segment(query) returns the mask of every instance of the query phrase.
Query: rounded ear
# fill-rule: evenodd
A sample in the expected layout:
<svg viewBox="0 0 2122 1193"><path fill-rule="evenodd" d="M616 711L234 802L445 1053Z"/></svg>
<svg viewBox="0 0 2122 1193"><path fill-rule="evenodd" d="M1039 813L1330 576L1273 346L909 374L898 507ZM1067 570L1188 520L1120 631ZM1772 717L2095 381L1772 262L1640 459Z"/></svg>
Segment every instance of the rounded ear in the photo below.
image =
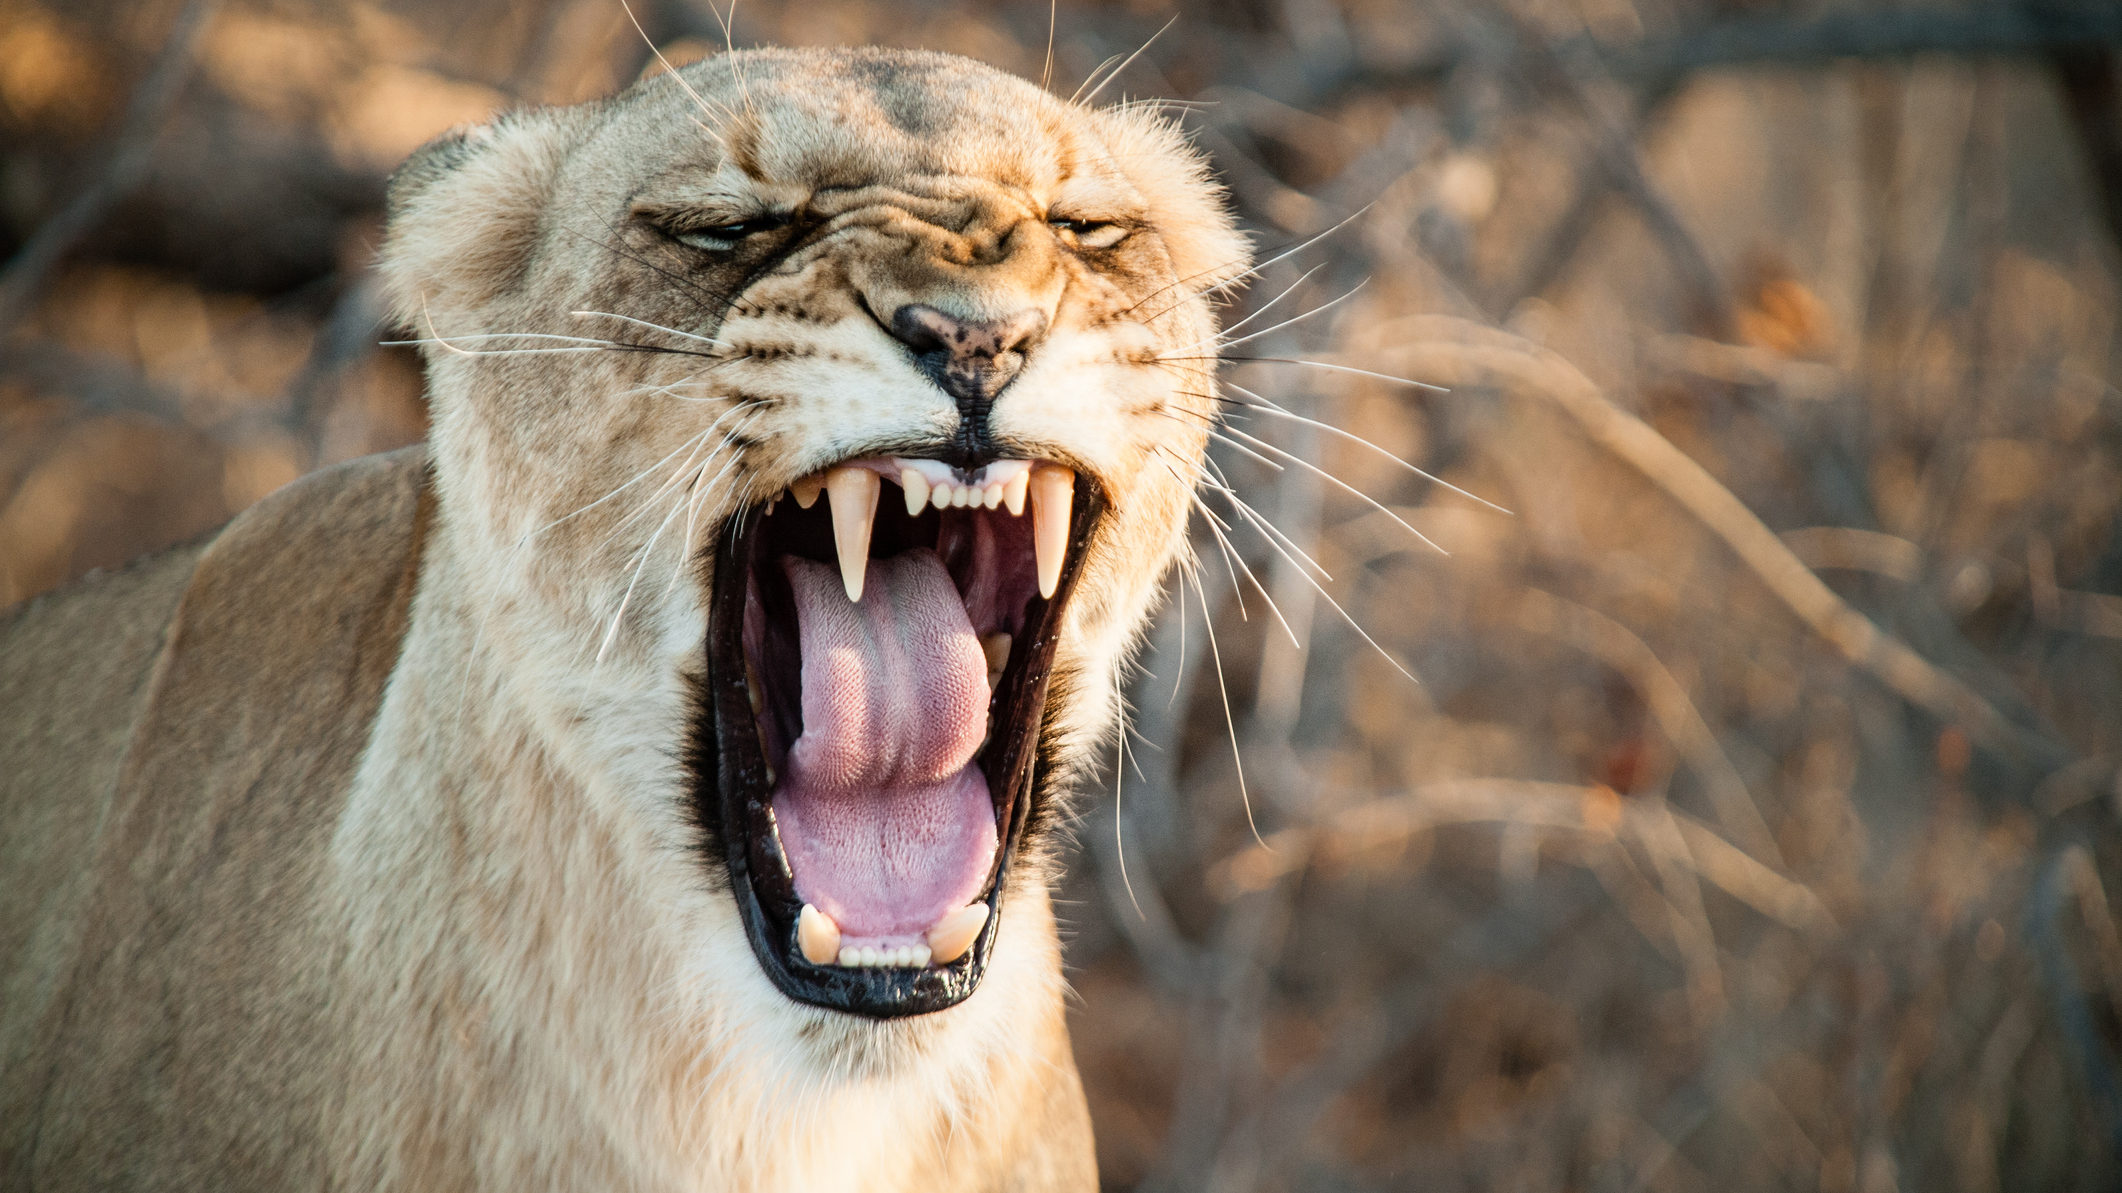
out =
<svg viewBox="0 0 2122 1193"><path fill-rule="evenodd" d="M379 266L394 318L426 335L431 324L447 334L488 305L520 286L541 236L554 185L570 137L553 112L504 114L486 125L454 129L424 145L394 172L388 184L387 225Z"/></svg>

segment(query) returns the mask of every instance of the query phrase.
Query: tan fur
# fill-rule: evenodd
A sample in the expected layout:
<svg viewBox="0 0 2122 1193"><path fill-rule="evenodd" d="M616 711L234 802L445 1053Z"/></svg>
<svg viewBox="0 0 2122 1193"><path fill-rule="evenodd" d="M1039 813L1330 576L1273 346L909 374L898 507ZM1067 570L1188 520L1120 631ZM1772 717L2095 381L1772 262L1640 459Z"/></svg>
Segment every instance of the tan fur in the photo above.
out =
<svg viewBox="0 0 2122 1193"><path fill-rule="evenodd" d="M1065 1035L1059 955L1042 858L1018 865L985 982L963 1005L915 1019L864 1021L797 1004L773 990L750 952L719 865L697 847L682 756L700 670L713 529L823 464L949 432L958 414L867 313L919 301L974 319L1037 307L1054 329L994 408L993 427L1020 451L1071 462L1111 499L1062 638L1046 732L1067 767L1108 729L1118 670L1176 557L1214 403L1207 289L1242 270L1244 251L1191 149L1142 109L1083 110L960 58L901 53L753 51L711 60L594 105L515 114L426 148L395 180L384 273L405 322L429 338L432 446L322 472L275 495L205 542L30 604L0 628L0 1189L1081 1189L1095 1184L1088 1119ZM765 204L797 209L825 229L815 241L758 271L696 258L641 221L704 213L734 222ZM1109 255L1069 252L1047 218L1130 220L1137 230ZM516 333L653 343L703 354L496 351L569 346Z"/></svg>

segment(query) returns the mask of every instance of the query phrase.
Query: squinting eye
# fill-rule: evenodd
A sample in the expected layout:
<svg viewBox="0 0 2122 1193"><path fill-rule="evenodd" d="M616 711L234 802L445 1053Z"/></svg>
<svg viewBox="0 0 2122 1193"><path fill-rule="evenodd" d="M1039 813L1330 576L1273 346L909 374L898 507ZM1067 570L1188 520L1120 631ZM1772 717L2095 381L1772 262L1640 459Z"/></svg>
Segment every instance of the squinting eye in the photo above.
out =
<svg viewBox="0 0 2122 1193"><path fill-rule="evenodd" d="M729 251L749 237L785 227L789 222L789 217L769 214L734 223L692 228L671 233L675 239L692 247L709 251Z"/></svg>
<svg viewBox="0 0 2122 1193"><path fill-rule="evenodd" d="M1123 225L1107 221L1054 218L1048 222L1068 241L1081 249L1100 250L1115 247L1129 235L1129 229Z"/></svg>

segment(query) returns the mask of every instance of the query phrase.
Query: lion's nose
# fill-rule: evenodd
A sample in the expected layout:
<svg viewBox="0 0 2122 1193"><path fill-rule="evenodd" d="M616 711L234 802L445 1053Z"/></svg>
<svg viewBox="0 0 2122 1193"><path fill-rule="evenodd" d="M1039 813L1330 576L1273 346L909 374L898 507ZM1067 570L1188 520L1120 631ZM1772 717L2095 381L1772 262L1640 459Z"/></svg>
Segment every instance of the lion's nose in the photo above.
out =
<svg viewBox="0 0 2122 1193"><path fill-rule="evenodd" d="M911 350L919 367L969 415L985 416L985 407L1022 370L1027 354L1046 334L1048 317L1037 309L1026 309L1001 319L981 321L961 319L932 306L914 303L901 306L892 315L889 332ZM970 403L978 411L965 409Z"/></svg>

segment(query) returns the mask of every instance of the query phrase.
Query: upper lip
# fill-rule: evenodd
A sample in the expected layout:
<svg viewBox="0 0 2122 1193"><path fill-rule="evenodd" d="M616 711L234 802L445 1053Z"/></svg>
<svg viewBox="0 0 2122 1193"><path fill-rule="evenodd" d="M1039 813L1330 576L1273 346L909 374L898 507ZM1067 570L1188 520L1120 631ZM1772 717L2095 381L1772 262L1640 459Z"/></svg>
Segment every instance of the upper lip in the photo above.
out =
<svg viewBox="0 0 2122 1193"><path fill-rule="evenodd" d="M870 1016L897 1016L943 1009L967 997L982 978L1007 873L1036 810L1035 766L1062 609L1073 588L1091 528L1105 505L1096 485L1065 466L1048 460L1005 460L970 469L919 456L865 455L848 459L795 482L763 506L731 520L722 534L710 607L707 678L694 756L701 821L722 844L735 896L760 965L780 989L800 1001ZM766 551L788 548L766 532L767 512L785 495L808 511L823 493L829 507L785 524L821 532L820 518L830 519L831 553L849 598L856 601L867 587L873 530L890 522L892 536L944 533L938 510L994 511L993 517L1029 514L1036 579L1021 608L1019 633L999 674L991 669L993 732L973 760L993 799L998 843L985 884L964 917L947 912L928 935L938 950L937 964L928 964L927 946L884 951L885 967L838 964L831 950L839 930L814 907L806 915L775 821L776 768L761 737L745 645L746 598L758 603L754 571ZM882 503L886 480L897 483L899 502ZM809 551L824 554L814 533ZM945 963L945 951L963 954Z"/></svg>

